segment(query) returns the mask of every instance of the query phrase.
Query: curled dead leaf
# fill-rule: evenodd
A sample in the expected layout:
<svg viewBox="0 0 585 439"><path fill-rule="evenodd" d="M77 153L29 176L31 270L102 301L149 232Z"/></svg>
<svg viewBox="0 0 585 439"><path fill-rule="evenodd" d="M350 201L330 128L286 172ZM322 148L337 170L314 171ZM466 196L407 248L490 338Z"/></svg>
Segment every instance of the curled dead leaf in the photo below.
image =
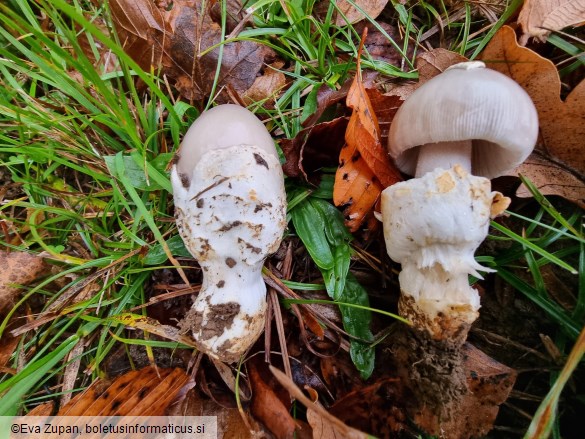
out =
<svg viewBox="0 0 585 439"><path fill-rule="evenodd" d="M585 0L559 0L555 1L547 0L526 0L518 17L518 22L521 26L524 33L520 39L520 43L523 47L531 36L539 40L544 42L552 30L553 31L560 30L566 27L585 23Z"/></svg>
<svg viewBox="0 0 585 439"><path fill-rule="evenodd" d="M377 118L362 80L360 60L361 53L367 32L367 27L362 37L362 41L358 53L357 72L347 97L347 106L353 109L345 135L346 145L342 148L339 158L339 166L335 178L333 198L335 205L344 207L344 213L347 226L351 232L355 232L371 213L383 189L401 180L400 174L396 167L391 163L385 148L381 145L381 134Z"/></svg>

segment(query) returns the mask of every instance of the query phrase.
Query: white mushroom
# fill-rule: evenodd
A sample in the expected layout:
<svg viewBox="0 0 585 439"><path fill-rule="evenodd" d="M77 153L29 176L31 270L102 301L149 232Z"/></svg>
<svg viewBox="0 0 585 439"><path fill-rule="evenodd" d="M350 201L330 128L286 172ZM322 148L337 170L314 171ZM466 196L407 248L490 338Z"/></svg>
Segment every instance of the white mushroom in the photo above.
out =
<svg viewBox="0 0 585 439"><path fill-rule="evenodd" d="M261 273L265 258L279 247L286 224L286 197L282 170L273 140L261 122L250 111L235 105L221 105L203 113L187 131L171 171L176 219L179 232L188 250L198 261L203 271L203 280L201 289L183 325L183 329L191 329L198 346L204 352L217 359L228 362L236 361L258 338L264 328L266 307L266 289Z"/></svg>
<svg viewBox="0 0 585 439"><path fill-rule="evenodd" d="M520 86L508 77L485 67L481 61L456 64L419 87L399 109L392 123L388 145L389 151L401 171L418 178L395 184L382 192L382 215L387 251L392 259L403 264L399 278L402 293L399 305L401 315L413 321L415 327L426 330L434 340L451 339L464 341L471 323L477 318L480 305L478 292L468 284L468 274L480 277L478 271L492 271L481 266L474 260L474 252L487 235L490 217L506 208L509 200L492 191L489 179L498 176L520 164L532 151L538 135L538 117L532 101Z"/></svg>

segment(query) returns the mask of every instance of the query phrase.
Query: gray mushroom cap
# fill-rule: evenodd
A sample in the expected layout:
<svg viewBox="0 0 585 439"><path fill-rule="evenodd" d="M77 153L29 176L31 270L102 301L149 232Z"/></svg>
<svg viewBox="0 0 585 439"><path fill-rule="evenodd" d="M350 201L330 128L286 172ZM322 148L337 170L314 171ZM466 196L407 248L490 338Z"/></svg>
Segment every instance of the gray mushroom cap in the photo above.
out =
<svg viewBox="0 0 585 439"><path fill-rule="evenodd" d="M272 138L261 121L251 112L243 107L231 104L225 104L213 108L202 113L191 126L185 135L181 145L176 163L178 173L183 178L190 179L193 170L203 154L208 151L231 147L235 145L254 145L259 147L268 154L274 155L278 158Z"/></svg>
<svg viewBox="0 0 585 439"><path fill-rule="evenodd" d="M422 85L401 106L392 123L388 141L388 149L400 170L409 175L414 175L421 145L472 140L471 170L474 175L493 178L517 166L525 160L534 148L538 135L538 117L537 112L529 96L515 81L496 71L485 68L485 64L481 62L467 62L454 65Z"/></svg>

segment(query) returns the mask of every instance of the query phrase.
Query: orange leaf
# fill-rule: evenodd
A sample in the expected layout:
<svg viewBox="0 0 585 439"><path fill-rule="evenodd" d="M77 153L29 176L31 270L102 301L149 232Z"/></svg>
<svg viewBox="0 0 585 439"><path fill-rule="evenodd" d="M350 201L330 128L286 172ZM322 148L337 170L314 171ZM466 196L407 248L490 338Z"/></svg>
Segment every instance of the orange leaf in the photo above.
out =
<svg viewBox="0 0 585 439"><path fill-rule="evenodd" d="M379 181L377 181L374 174L360 155L356 146L350 146L346 144L342 149L340 155L340 163L335 178L333 200L336 205L345 207L345 224L351 232L355 232L363 222L366 216L373 208L381 193L384 188Z"/></svg>
<svg viewBox="0 0 585 439"><path fill-rule="evenodd" d="M347 105L353 109L345 136L346 144L340 154L339 168L336 174L334 189L334 203L338 206L345 206L346 225L352 232L357 230L371 210L385 187L395 183L401 179L399 172L390 162L387 152L381 145L380 129L377 118L363 83L360 60L364 42L367 35L367 28L365 28L358 53L357 68L357 73L347 97Z"/></svg>
<svg viewBox="0 0 585 439"><path fill-rule="evenodd" d="M60 409L58 415L63 416L161 416L165 414L165 410L174 400L189 381L189 376L180 369L169 369L148 367L141 370L128 372L111 382L100 380L96 381L82 393L78 395Z"/></svg>

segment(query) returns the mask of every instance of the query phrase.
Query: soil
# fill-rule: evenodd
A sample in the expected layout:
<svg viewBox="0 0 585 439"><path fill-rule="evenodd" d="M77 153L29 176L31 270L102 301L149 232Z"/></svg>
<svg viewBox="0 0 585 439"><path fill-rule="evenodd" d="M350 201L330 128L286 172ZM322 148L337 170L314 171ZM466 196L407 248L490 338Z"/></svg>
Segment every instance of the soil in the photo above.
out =
<svg viewBox="0 0 585 439"><path fill-rule="evenodd" d="M407 327L402 327L393 338L393 351L397 367L406 368L398 371L398 375L404 378L413 395L415 400L424 402L435 410L437 416L448 417L451 405L463 396L467 390L465 371L463 365L464 358L461 345L442 340L438 341L430 339L426 333L413 330Z"/></svg>

